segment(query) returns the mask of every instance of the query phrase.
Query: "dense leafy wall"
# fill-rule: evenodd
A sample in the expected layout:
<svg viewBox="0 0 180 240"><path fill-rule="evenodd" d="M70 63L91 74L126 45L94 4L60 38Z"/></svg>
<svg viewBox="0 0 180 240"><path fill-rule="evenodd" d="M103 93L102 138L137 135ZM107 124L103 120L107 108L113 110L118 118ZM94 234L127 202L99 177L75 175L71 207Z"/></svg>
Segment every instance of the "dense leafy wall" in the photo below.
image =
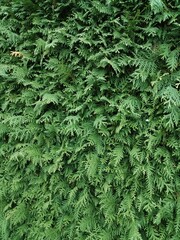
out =
<svg viewBox="0 0 180 240"><path fill-rule="evenodd" d="M148 1L136 0L121 1L111 0L102 1L98 0L58 1L19 0L9 1L1 0L0 11L0 171L0 239L5 240L83 240L178 240L180 235L180 196L179 161L180 157L179 140L180 97L178 90L180 77L179 66L178 17L179 5L177 0L152 0Z"/></svg>

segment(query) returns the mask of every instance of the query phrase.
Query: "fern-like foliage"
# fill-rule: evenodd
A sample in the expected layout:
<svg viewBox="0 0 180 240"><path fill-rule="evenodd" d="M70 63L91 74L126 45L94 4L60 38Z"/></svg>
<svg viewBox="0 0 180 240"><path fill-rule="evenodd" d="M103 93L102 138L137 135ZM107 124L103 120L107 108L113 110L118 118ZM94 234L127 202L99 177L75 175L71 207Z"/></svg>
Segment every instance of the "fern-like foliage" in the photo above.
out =
<svg viewBox="0 0 180 240"><path fill-rule="evenodd" d="M179 135L180 105L179 86L180 82L179 61L179 2L175 0L133 0L125 1L105 0L77 0L60 1L54 0L15 0L9 1L1 0L0 9L0 177L0 239L5 240L62 240L170 240L178 240L180 235L180 180L179 176L180 166Z"/></svg>

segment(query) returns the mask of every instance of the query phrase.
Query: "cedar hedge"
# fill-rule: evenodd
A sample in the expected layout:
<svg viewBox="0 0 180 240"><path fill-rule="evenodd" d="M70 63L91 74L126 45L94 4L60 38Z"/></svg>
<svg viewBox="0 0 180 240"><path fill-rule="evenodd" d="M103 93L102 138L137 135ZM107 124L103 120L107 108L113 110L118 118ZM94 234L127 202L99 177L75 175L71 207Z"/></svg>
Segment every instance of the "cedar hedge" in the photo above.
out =
<svg viewBox="0 0 180 240"><path fill-rule="evenodd" d="M180 98L178 90L180 82L179 59L179 4L177 0L130 0L126 1L106 0L77 0L61 1L15 0L9 1L1 0L0 17L0 143L0 239L5 240L111 240L178 240L180 235L180 180L179 176L180 164L179 136Z"/></svg>

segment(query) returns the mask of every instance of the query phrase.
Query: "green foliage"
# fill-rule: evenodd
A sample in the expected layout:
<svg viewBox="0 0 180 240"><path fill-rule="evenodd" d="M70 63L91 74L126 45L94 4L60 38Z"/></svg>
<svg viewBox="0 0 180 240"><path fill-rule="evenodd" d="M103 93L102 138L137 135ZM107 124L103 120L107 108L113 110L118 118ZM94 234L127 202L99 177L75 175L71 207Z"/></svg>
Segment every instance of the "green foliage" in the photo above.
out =
<svg viewBox="0 0 180 240"><path fill-rule="evenodd" d="M108 0L104 1L71 0L67 1L47 0L43 1L33 0L17 0L9 1L1 0L0 13L0 129L0 240L62 240L85 240L178 240L180 235L180 181L179 174L180 166L179 133L180 105L179 86L180 82L179 61L179 1L160 0L140 1L135 0L123 1Z"/></svg>

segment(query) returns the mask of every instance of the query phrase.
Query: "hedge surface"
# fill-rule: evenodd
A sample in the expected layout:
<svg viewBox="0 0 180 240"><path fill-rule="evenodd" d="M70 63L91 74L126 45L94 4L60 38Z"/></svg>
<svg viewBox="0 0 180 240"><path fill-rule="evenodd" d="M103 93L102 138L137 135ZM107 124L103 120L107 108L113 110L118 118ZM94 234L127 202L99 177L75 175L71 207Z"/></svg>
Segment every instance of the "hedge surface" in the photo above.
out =
<svg viewBox="0 0 180 240"><path fill-rule="evenodd" d="M178 240L180 235L180 143L179 139L180 97L178 90L180 82L179 59L179 13L180 6L177 0L130 0L126 1L106 0L77 0L62 1L54 0L35 1L27 0L1 0L0 9L0 169L0 239L5 240L145 240Z"/></svg>

